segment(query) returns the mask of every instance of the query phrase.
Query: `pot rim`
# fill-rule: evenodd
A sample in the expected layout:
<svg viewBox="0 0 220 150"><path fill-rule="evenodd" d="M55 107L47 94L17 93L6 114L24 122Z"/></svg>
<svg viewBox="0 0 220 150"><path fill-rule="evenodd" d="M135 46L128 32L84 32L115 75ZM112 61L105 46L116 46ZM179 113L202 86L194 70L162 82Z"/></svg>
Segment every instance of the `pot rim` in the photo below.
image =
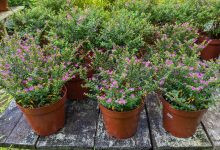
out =
<svg viewBox="0 0 220 150"><path fill-rule="evenodd" d="M173 113L179 116L180 116L195 117L192 115L201 114L199 113L204 113L209 109L205 109L194 111L188 111L175 109L169 102L167 102L163 96L160 96L160 101L164 104L162 105L167 105L167 107L165 107Z"/></svg>
<svg viewBox="0 0 220 150"><path fill-rule="evenodd" d="M48 105L36 108L25 108L20 105L16 102L16 104L21 110L27 114L36 115L41 115L51 112L58 107L60 103L62 103L63 100L65 103L67 94L67 89L65 85L62 90L63 92L64 90L64 94L62 98L56 102ZM45 112L41 113L39 112L43 110L47 110ZM55 108L51 110L51 109L48 108L53 108L53 107Z"/></svg>
<svg viewBox="0 0 220 150"><path fill-rule="evenodd" d="M104 108L105 112L104 111L101 111L103 115L104 114L107 116L117 118L127 118L133 116L135 113L135 115L142 111L142 109L143 109L145 105L144 101L142 101L142 103L136 108L132 110L128 111L121 112L115 111L110 110L101 104L99 102L99 108L102 110L103 110Z"/></svg>

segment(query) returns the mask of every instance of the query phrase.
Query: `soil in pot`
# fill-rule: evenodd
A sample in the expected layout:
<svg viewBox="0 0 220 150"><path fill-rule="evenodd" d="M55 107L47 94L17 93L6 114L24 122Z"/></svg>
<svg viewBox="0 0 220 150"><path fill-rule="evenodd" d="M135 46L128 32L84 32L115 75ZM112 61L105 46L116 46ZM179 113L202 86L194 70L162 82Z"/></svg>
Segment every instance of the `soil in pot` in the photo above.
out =
<svg viewBox="0 0 220 150"><path fill-rule="evenodd" d="M220 40L214 39L210 39L204 36L202 37L200 37L198 41L200 43L202 43L204 41L209 41L208 45L201 51L201 57L203 60L207 60L216 59L220 56Z"/></svg>
<svg viewBox="0 0 220 150"><path fill-rule="evenodd" d="M66 86L63 91L63 97L57 102L53 104L43 107L31 109L25 108L17 104L17 105L23 113L27 121L32 128L38 135L43 136L47 136L57 132L59 129L63 128L63 127L65 123L65 104L67 92Z"/></svg>
<svg viewBox="0 0 220 150"><path fill-rule="evenodd" d="M8 0L0 0L0 11L8 11L9 10L8 5Z"/></svg>
<svg viewBox="0 0 220 150"><path fill-rule="evenodd" d="M68 81L66 85L67 89L67 99L76 100L83 100L87 98L85 95L86 92L88 92L88 89L81 86L85 83L84 80L79 77L75 77L77 78L73 78L72 80ZM88 78L89 78L93 75L93 71L89 71L88 74Z"/></svg>
<svg viewBox="0 0 220 150"><path fill-rule="evenodd" d="M198 111L184 111L175 109L162 97L161 96L161 101L163 105L163 126L167 132L171 133L173 136L181 138L188 138L194 135L196 131L198 126L200 123L203 116L207 111L207 109Z"/></svg>
<svg viewBox="0 0 220 150"><path fill-rule="evenodd" d="M131 111L125 112L120 112L112 111L108 109L101 105L99 105L101 112L102 112L104 121L105 127L109 135L118 139L126 139L131 137L134 136L137 130L139 120L141 111L143 110L144 104L141 105L141 106Z"/></svg>

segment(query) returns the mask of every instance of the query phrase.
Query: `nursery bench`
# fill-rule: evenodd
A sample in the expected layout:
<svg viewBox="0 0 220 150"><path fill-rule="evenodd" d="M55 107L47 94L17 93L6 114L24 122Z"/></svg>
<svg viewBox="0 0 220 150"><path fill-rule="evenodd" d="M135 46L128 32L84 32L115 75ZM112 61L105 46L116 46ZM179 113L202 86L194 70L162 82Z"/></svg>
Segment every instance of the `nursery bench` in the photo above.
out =
<svg viewBox="0 0 220 150"><path fill-rule="evenodd" d="M7 18L16 13L24 9L24 6L18 6L14 7L11 7L9 10L9 11L0 12L0 29L2 29L5 35L7 35L7 31L5 27L5 23Z"/></svg>
<svg viewBox="0 0 220 150"><path fill-rule="evenodd" d="M141 117L137 133L134 137L126 140L117 140L111 137L109 137L105 130L101 113L100 113L96 102L91 100L79 101L67 101L66 121L65 127L53 135L46 137L40 137L34 133L26 122L21 112L16 106L15 102L13 100L4 113L0 114L0 147L9 147L11 146L19 148L40 149L108 149L112 150L121 149L145 150L152 149L159 150L178 149L190 149L194 150L213 149L220 150L220 105L212 109L207 113L198 129L196 134L192 138L182 139L173 137L162 128L161 106L156 95L149 95L146 100L145 108L141 114Z"/></svg>

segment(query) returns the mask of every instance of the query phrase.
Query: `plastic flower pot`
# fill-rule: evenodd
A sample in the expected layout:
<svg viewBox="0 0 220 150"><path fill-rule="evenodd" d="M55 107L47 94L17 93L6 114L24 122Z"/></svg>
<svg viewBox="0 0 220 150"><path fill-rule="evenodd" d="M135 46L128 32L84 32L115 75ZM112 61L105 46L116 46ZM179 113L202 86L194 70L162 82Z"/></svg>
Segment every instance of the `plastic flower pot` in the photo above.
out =
<svg viewBox="0 0 220 150"><path fill-rule="evenodd" d="M27 121L31 127L38 135L43 136L47 136L52 134L56 132L64 126L65 122L65 107L66 95L67 91L66 86L63 91L63 97L57 102L53 104L46 106L38 108L31 109L25 108L21 106L18 103L17 105L19 108L23 113Z"/></svg>
<svg viewBox="0 0 220 150"><path fill-rule="evenodd" d="M126 112L120 112L112 111L106 108L100 104L99 106L103 116L105 127L109 135L118 139L126 139L131 137L134 136L137 130L139 120L141 111L143 110L144 104L144 102L141 106L133 110Z"/></svg>
<svg viewBox="0 0 220 150"><path fill-rule="evenodd" d="M8 0L0 0L0 11L8 11L9 10L8 5Z"/></svg>
<svg viewBox="0 0 220 150"><path fill-rule="evenodd" d="M198 111L184 111L175 109L162 97L161 96L161 101L163 105L163 126L165 130L173 135L173 136L181 138L188 138L194 135L196 131L198 126L200 123L203 116L207 111L207 109L202 110Z"/></svg>
<svg viewBox="0 0 220 150"><path fill-rule="evenodd" d="M75 77L77 78L73 78L72 80L68 81L66 85L67 89L67 98L71 100L83 100L87 98L85 95L86 92L88 92L88 89L81 86L84 84L84 80L79 77ZM89 78L93 75L93 71L89 71L88 74L88 78Z"/></svg>
<svg viewBox="0 0 220 150"><path fill-rule="evenodd" d="M200 42L198 43L202 43L204 41L209 41L208 45L201 51L201 57L203 60L207 60L216 59L219 57L220 53L220 40L214 39L210 39L204 36L201 36L198 41Z"/></svg>

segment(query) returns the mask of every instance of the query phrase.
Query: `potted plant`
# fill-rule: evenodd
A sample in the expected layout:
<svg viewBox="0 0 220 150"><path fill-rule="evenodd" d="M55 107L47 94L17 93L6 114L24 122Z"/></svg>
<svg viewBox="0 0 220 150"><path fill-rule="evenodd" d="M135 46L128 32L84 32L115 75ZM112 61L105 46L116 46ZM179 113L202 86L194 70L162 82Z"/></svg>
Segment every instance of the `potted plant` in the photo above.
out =
<svg viewBox="0 0 220 150"><path fill-rule="evenodd" d="M208 45L201 51L201 57L203 60L207 60L214 59L218 58L220 54L220 20L219 16L220 10L220 1L208 1L206 0L202 2L204 3L198 3L197 7L198 9L198 5L200 9L196 11L197 12L193 19L192 19L195 26L199 28L201 32L200 31L200 35L199 42L208 41Z"/></svg>
<svg viewBox="0 0 220 150"><path fill-rule="evenodd" d="M0 85L5 88L6 91L13 96L18 106L23 113L26 119L32 128L38 135L45 136L52 134L64 126L65 120L65 109L64 105L66 98L67 88L62 86L69 80L77 73L77 69L72 67L71 62L73 58L73 50L65 48L66 49L61 49L56 46L55 47L55 43L51 42L43 47L36 44L37 40L29 35L25 35L25 36L21 38L16 34L11 37L5 37L1 43L0 48L1 48L0 55Z"/></svg>
<svg viewBox="0 0 220 150"><path fill-rule="evenodd" d="M0 0L0 12L3 11L8 11L9 10L8 7L8 0Z"/></svg>
<svg viewBox="0 0 220 150"><path fill-rule="evenodd" d="M178 24L180 23L172 24L166 24L164 25L158 30L157 35L157 39L156 39L152 48L152 52L155 53L155 51L156 51L161 54L161 57L163 57L164 50L165 51L169 51L170 53L174 53L178 55L188 54L187 55L189 58L197 53L200 53L205 46L205 43L196 43L197 40L199 36L199 34L196 28L191 25L190 23L186 22L185 23Z"/></svg>
<svg viewBox="0 0 220 150"><path fill-rule="evenodd" d="M102 113L104 121L105 126L108 133L112 136L119 139L125 139L133 136L136 132L140 114L144 106L144 97L156 87L152 79L153 70L150 66L150 62L146 62L133 56L129 55L127 50L121 51L118 49L111 54L110 53L108 58L105 62L106 64L105 68L100 67L97 71L98 72L95 77L87 80L86 86L90 88L93 92L87 95L98 100L100 109Z"/></svg>
<svg viewBox="0 0 220 150"><path fill-rule="evenodd" d="M198 55L193 56L189 57L185 54L180 56L171 54L167 52L164 61L158 63L157 68L157 78L160 84L159 93L163 106L163 125L166 131L170 132L174 136L182 138L186 138L190 137L195 133L198 126L200 122L202 117L206 112L211 105L215 104L216 100L220 100L214 94L215 90L219 87L219 78L217 78L217 73L220 66L219 63L211 62L203 62L198 59Z"/></svg>

